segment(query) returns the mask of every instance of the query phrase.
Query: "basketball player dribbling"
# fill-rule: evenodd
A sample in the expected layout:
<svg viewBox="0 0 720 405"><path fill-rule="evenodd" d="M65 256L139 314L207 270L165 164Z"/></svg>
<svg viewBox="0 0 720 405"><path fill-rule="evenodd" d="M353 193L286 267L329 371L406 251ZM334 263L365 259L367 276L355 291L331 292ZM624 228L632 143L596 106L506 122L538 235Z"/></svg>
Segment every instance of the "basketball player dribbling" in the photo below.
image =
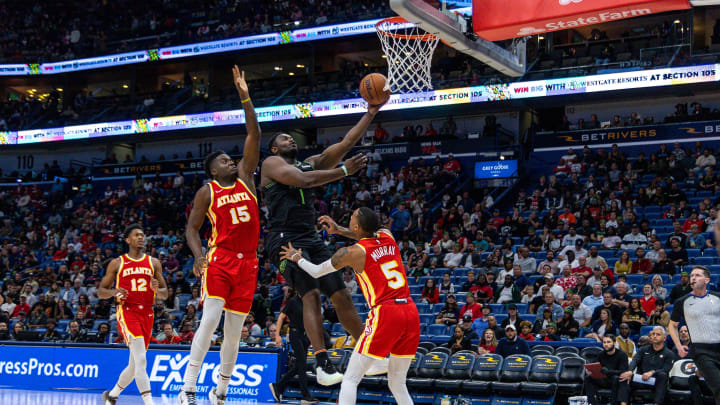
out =
<svg viewBox="0 0 720 405"><path fill-rule="evenodd" d="M207 155L204 163L206 175L211 181L197 191L188 221L186 232L187 242L195 257L193 272L198 278L202 277L203 312L200 324L193 338L189 361L184 374L184 384L178 398L182 405L196 405L196 384L203 360L210 346L212 335L217 327L224 309L224 337L220 352L219 384L208 393L212 405L221 405L225 403L228 385L235 366L242 329L247 314L250 310L257 283L258 262L256 254L260 230L260 219L253 176L259 160L259 148L260 130L243 73L235 65L233 69L234 83L240 97L245 114L247 133L241 162L237 166L229 156L220 150ZM210 219L212 230L207 255L203 255L200 229L206 216Z"/></svg>
<svg viewBox="0 0 720 405"><path fill-rule="evenodd" d="M262 164L260 185L264 189L269 213L269 232L265 240L270 257L288 282L298 293L302 299L304 324L316 357L316 372L318 384L331 385L341 382L342 376L332 364L325 350L322 323L320 293L331 299L342 325L357 340L364 328L343 281L342 272L330 273L318 279L311 277L292 261L280 261L280 248L289 242L302 249L309 260L319 262L329 259L333 255L317 234L315 227L316 219L313 188L336 181L355 173L367 164L367 157L359 154L344 161L341 167L336 166L365 133L376 114L384 104L368 106L368 111L340 142L328 147L320 154L309 157L301 162L297 161L298 148L292 137L283 133L273 136L268 143L268 148L272 155L265 159Z"/></svg>
<svg viewBox="0 0 720 405"><path fill-rule="evenodd" d="M338 401L340 405L356 404L357 385L374 363L384 359L389 353L388 385L398 405L412 405L412 400L406 385L406 376L420 341L420 324L418 310L411 298L400 250L389 230L381 228L378 216L370 208L362 207L354 211L348 228L340 227L330 217L324 216L319 219L330 234L334 233L359 241L354 245L339 249L331 258L318 265L304 259L302 250L294 249L291 243L282 247L281 258L295 262L306 272L316 278L332 273L347 266L355 271L358 283L371 309L362 334L353 352L343 378Z"/></svg>
<svg viewBox="0 0 720 405"><path fill-rule="evenodd" d="M117 315L118 328L128 346L130 354L128 366L122 371L113 389L102 393L103 405L115 405L119 395L134 379L145 405L153 405L149 379L146 369L146 351L152 336L154 316L153 306L156 295L162 299L167 299L168 291L163 275L160 261L144 253L145 235L141 226L137 224L130 224L124 232L125 240L129 247L128 253L111 261L98 289L98 298L103 299L115 297L117 301Z"/></svg>

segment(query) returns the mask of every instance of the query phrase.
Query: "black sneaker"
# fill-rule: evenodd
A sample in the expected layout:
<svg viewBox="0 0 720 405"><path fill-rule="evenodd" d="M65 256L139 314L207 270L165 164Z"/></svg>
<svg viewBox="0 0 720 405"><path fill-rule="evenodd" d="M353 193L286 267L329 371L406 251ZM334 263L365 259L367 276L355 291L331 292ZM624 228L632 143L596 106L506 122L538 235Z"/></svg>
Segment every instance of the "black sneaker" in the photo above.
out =
<svg viewBox="0 0 720 405"><path fill-rule="evenodd" d="M332 363L329 359L328 359L323 362L322 361L317 364L316 369L317 382L321 385L325 386L329 386L337 384L341 382L343 378L343 374L339 373Z"/></svg>
<svg viewBox="0 0 720 405"><path fill-rule="evenodd" d="M196 394L195 392L185 391L181 391L179 395L178 394L178 399L181 405L197 405Z"/></svg>
<svg viewBox="0 0 720 405"><path fill-rule="evenodd" d="M110 391L105 391L102 393L102 397L103 405L115 405L117 400L117 397L111 397L110 395Z"/></svg>
<svg viewBox="0 0 720 405"><path fill-rule="evenodd" d="M270 383L269 386L271 392L276 402L281 402L282 400L282 393L277 385L277 383Z"/></svg>

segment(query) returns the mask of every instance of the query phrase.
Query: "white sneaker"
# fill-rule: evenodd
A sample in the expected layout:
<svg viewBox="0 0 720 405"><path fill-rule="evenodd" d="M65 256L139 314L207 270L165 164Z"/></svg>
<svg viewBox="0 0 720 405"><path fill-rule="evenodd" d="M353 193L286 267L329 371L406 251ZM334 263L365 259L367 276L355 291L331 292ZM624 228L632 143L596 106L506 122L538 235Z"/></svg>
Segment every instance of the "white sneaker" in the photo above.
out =
<svg viewBox="0 0 720 405"><path fill-rule="evenodd" d="M210 403L213 405L225 405L226 395L219 396L216 392L216 388L213 388L208 395Z"/></svg>
<svg viewBox="0 0 720 405"><path fill-rule="evenodd" d="M389 360L390 359L386 358L381 360L376 360L371 366L366 373L366 375L371 376L386 374L389 368Z"/></svg>
<svg viewBox="0 0 720 405"><path fill-rule="evenodd" d="M329 386L337 384L341 382L343 378L343 374L337 371L329 360L325 365L316 367L316 372L317 380L318 384L325 386Z"/></svg>
<svg viewBox="0 0 720 405"><path fill-rule="evenodd" d="M196 394L195 392L183 391L179 392L178 399L180 404L183 405L197 405Z"/></svg>

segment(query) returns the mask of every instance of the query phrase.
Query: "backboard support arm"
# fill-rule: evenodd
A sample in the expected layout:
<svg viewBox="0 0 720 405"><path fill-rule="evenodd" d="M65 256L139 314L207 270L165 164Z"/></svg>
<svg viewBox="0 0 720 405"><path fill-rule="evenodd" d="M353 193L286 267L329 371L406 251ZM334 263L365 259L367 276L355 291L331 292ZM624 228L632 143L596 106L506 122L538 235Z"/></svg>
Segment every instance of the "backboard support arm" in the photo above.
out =
<svg viewBox="0 0 720 405"><path fill-rule="evenodd" d="M525 40L515 41L511 50L507 50L491 42L480 38L474 39L467 36L463 24L421 0L390 0L390 8L400 16L431 34L435 35L458 51L469 55L508 76L517 77L525 74L526 53Z"/></svg>

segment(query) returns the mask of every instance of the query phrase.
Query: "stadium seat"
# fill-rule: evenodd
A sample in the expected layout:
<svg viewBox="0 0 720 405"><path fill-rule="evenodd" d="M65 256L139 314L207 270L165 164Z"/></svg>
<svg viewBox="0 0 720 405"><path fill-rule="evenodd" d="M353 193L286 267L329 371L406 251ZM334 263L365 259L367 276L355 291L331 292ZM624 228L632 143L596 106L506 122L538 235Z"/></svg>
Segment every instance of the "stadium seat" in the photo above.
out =
<svg viewBox="0 0 720 405"><path fill-rule="evenodd" d="M431 305L427 303L416 303L417 309L420 314L425 314L432 313L431 309Z"/></svg>
<svg viewBox="0 0 720 405"><path fill-rule="evenodd" d="M407 385L415 390L431 390L434 386L434 381L443 377L446 366L448 361L449 355L441 352L431 352L423 356L418 366L417 373L417 377L407 378Z"/></svg>
<svg viewBox="0 0 720 405"><path fill-rule="evenodd" d="M502 368L500 372L500 381L492 383L492 391L497 394L501 395L515 397L520 391L521 382L527 381L530 368L532 361L532 357L525 355L511 355L504 359Z"/></svg>
<svg viewBox="0 0 720 405"><path fill-rule="evenodd" d="M499 381L501 368L503 364L503 360L502 356L495 354L487 354L478 356L477 357L474 364L471 375L472 380L463 382L462 386L463 390L473 395L488 395L492 392L491 388L493 382Z"/></svg>
<svg viewBox="0 0 720 405"><path fill-rule="evenodd" d="M447 330L448 328L446 325L442 324L432 324L434 325L429 325L427 329L427 334L431 336L436 335L443 335L447 334Z"/></svg>
<svg viewBox="0 0 720 405"><path fill-rule="evenodd" d="M579 350L577 347L573 346L561 346L555 349L555 354L558 355L562 353L571 352L569 353L579 354Z"/></svg>
<svg viewBox="0 0 720 405"><path fill-rule="evenodd" d="M473 353L465 351L466 352L459 352L451 356L447 364L445 372L444 379L436 380L435 387L444 392L448 391L454 393L461 392L462 381L470 379L472 372L475 356Z"/></svg>
<svg viewBox="0 0 720 405"><path fill-rule="evenodd" d="M447 347L443 346L438 346L429 351L429 353L444 353L450 356L452 353L451 349Z"/></svg>
<svg viewBox="0 0 720 405"><path fill-rule="evenodd" d="M585 371L584 365L586 364L585 360L579 357L575 357L571 358L564 358L558 384L558 393L568 396L579 395L583 390Z"/></svg>
<svg viewBox="0 0 720 405"><path fill-rule="evenodd" d="M541 344L536 344L531 347L531 351L534 350L538 349L539 350L544 350L550 352L551 354L555 352L555 350L553 347L553 346Z"/></svg>
<svg viewBox="0 0 720 405"><path fill-rule="evenodd" d="M695 264L706 266L709 266L714 264L714 258L712 257L695 257L690 260Z"/></svg>
<svg viewBox="0 0 720 405"><path fill-rule="evenodd" d="M419 314L421 326L422 325L430 325L434 324L435 319L435 315L431 314L427 313L429 314Z"/></svg>
<svg viewBox="0 0 720 405"><path fill-rule="evenodd" d="M436 347L436 344L433 343L428 341L421 341L418 346L421 347L422 347L429 351Z"/></svg>
<svg viewBox="0 0 720 405"><path fill-rule="evenodd" d="M597 362L599 354L604 350L600 347L587 347L581 350L581 357L585 359L588 363Z"/></svg>
<svg viewBox="0 0 720 405"><path fill-rule="evenodd" d="M419 346L416 351L417 353L426 354L429 352L426 347L421 347Z"/></svg>
<svg viewBox="0 0 720 405"><path fill-rule="evenodd" d="M416 377L417 375L417 369L424 355L425 354L417 352L414 357L409 368L407 377Z"/></svg>
<svg viewBox="0 0 720 405"><path fill-rule="evenodd" d="M696 367L692 359L680 359L674 363L669 375L668 397L673 401L685 401L689 400L691 394L689 384L689 377L695 373Z"/></svg>
<svg viewBox="0 0 720 405"><path fill-rule="evenodd" d="M524 396L529 396L545 398L553 397L557 390L557 386L562 368L562 359L556 356L549 355L533 356L527 382L521 382L520 389Z"/></svg>
<svg viewBox="0 0 720 405"><path fill-rule="evenodd" d="M574 353L570 352L562 352L560 353L556 353L556 355L562 359L573 358L581 358L579 354Z"/></svg>
<svg viewBox="0 0 720 405"><path fill-rule="evenodd" d="M333 324L331 331L331 336L345 336L346 332L340 322L336 322L338 323Z"/></svg>

